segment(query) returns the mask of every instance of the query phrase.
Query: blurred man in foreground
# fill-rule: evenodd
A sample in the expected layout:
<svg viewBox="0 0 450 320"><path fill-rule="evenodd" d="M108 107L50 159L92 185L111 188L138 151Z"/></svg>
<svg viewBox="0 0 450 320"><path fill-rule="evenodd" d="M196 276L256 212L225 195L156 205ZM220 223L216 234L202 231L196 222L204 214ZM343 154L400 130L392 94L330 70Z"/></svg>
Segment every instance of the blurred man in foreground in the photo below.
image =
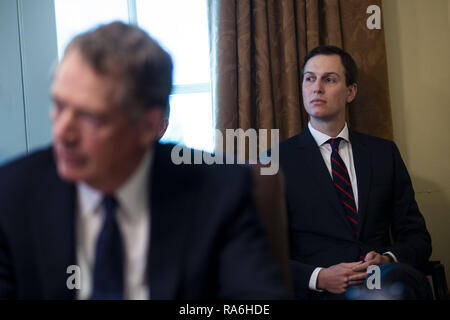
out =
<svg viewBox="0 0 450 320"><path fill-rule="evenodd" d="M262 232L251 202L249 170L235 166L174 166L170 157L171 146L158 144L172 83L172 64L170 56L144 32L138 28L117 22L80 35L69 44L62 60L55 73L51 94L53 99L52 116L53 143L51 147L16 161L0 169L0 298L10 299L273 299L285 297L278 270L270 259Z"/></svg>

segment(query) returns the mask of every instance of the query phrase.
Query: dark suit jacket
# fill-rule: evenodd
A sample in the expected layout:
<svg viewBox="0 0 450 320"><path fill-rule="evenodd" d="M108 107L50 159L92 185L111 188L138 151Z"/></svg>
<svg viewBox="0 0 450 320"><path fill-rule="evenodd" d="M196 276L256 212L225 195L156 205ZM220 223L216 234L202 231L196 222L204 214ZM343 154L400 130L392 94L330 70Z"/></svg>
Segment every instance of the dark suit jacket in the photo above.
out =
<svg viewBox="0 0 450 320"><path fill-rule="evenodd" d="M280 144L280 164L285 176L290 235L291 263L296 290L296 296L303 297L307 295L310 276L316 267L326 267L340 263L358 261L359 255L374 250L380 253L391 251L399 261L420 268L428 259L431 253L431 240L414 197L414 193L410 178L396 145L390 141L350 131L349 137L352 147L357 181L360 222L360 231L357 239L352 235L351 228L340 203L331 178L318 147L308 128L305 128L300 134L289 139Z"/></svg>
<svg viewBox="0 0 450 320"><path fill-rule="evenodd" d="M285 297L278 271L269 258L259 222L252 206L250 194L250 173L246 168L233 166L174 165L170 158L171 146L158 144L155 151L150 183L151 217L150 246L148 260L148 280L152 299L273 299ZM62 181L57 174L52 149L47 149L16 161L0 169L0 298L37 299L70 299L75 297L74 292L66 288L67 266L76 264L74 224L75 220L76 189L74 185Z"/></svg>

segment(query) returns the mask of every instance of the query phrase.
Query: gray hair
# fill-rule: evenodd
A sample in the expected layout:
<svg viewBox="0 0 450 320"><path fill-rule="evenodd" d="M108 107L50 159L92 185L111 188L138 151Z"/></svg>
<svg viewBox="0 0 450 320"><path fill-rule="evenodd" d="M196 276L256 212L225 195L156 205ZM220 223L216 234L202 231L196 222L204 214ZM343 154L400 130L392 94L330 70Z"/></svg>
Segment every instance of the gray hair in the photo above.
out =
<svg viewBox="0 0 450 320"><path fill-rule="evenodd" d="M65 51L65 55L72 50L77 49L86 61L97 73L115 77L119 82L119 89L116 96L116 102L132 119L136 119L144 112L150 108L159 107L166 111L169 96L172 89L172 78L173 66L171 57L159 44L140 28L120 22L114 22L81 34L70 42Z"/></svg>

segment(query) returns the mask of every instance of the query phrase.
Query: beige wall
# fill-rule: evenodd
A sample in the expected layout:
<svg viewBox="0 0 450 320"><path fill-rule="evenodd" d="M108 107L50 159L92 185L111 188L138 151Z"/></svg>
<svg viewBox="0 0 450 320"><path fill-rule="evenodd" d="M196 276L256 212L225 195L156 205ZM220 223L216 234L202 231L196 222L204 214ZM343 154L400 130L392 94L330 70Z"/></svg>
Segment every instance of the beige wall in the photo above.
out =
<svg viewBox="0 0 450 320"><path fill-rule="evenodd" d="M450 0L384 0L382 11L386 41L389 80L395 141L398 145L411 176L416 193L416 197L432 237L433 245L432 259L441 261L446 267L447 280L450 288Z"/></svg>

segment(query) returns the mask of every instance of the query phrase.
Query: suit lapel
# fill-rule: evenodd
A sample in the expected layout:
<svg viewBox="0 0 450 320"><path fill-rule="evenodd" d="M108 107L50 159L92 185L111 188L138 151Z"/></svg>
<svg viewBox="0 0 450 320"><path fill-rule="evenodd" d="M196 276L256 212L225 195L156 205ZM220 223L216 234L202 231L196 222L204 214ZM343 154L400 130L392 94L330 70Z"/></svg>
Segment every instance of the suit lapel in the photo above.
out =
<svg viewBox="0 0 450 320"><path fill-rule="evenodd" d="M358 213L360 217L360 230L359 235L361 235L361 231L364 225L364 222L367 210L368 197L369 193L371 176L371 160L370 151L366 145L364 140L362 136L354 132L350 131L350 139L352 146L353 155L356 174L357 178L358 192Z"/></svg>
<svg viewBox="0 0 450 320"><path fill-rule="evenodd" d="M30 194L28 212L30 212L31 218L33 243L36 249L36 258L40 276L42 280L42 288L45 299L70 299L74 298L74 291L69 290L66 285L67 279L70 275L66 273L68 266L76 264L75 251L75 235L74 237L75 223L74 215L75 207L75 190L74 186L64 182L58 177L55 165L52 158L51 165L43 170L35 190Z"/></svg>
<svg viewBox="0 0 450 320"><path fill-rule="evenodd" d="M182 214L190 211L194 195L190 195L183 189L186 184L186 178L181 171L181 166L177 166L173 165L170 159L170 152L167 147L158 144L155 149L154 160L151 171L150 192L150 199L151 207L150 211L151 223L150 228L151 232L148 276L151 299L176 299L179 293L178 291L181 277L181 269L186 250L186 234L189 222L187 214Z"/></svg>
<svg viewBox="0 0 450 320"><path fill-rule="evenodd" d="M323 198L329 202L330 206L334 208L336 214L343 223L351 234L352 230L345 216L343 208L338 197L330 175L316 142L307 127L306 127L299 136L299 147L306 151L302 153L305 162L312 173L313 171L316 179L313 183L317 183L319 192L323 193Z"/></svg>

